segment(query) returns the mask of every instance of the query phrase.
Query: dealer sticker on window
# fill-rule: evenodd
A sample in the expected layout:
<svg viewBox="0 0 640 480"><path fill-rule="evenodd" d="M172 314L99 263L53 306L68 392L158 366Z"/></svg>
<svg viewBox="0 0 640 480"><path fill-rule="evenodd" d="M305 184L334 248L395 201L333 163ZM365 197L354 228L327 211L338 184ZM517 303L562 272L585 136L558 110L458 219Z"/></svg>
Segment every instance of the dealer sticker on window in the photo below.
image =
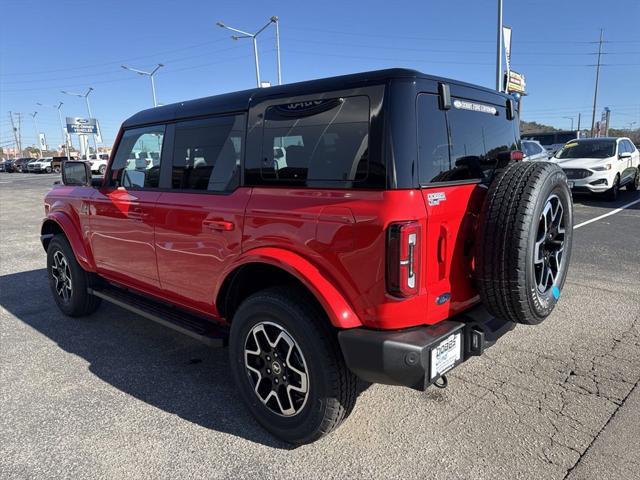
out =
<svg viewBox="0 0 640 480"><path fill-rule="evenodd" d="M455 366L461 358L461 333L457 332L442 341L431 350L431 355L430 376L431 380L445 373Z"/></svg>

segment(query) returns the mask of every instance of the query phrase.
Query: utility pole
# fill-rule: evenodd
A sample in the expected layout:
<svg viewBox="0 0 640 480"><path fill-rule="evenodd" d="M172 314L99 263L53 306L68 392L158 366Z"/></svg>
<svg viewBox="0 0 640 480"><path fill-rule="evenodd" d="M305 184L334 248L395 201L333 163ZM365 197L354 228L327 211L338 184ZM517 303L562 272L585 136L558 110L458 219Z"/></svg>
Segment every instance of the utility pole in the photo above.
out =
<svg viewBox="0 0 640 480"><path fill-rule="evenodd" d="M498 0L498 14L497 37L496 60L496 90L501 93L502 90L502 60L503 38L503 0Z"/></svg>
<svg viewBox="0 0 640 480"><path fill-rule="evenodd" d="M40 154L40 158L43 158L43 154L39 139L39 131L37 123L36 117L38 113L36 110L33 114L30 114L33 120L35 133L35 140Z"/></svg>
<svg viewBox="0 0 640 480"><path fill-rule="evenodd" d="M16 148L20 151L19 156L22 156L21 151L19 144L17 129L15 125L14 120L13 113L10 111L9 113L12 130L14 137ZM18 158L15 155L14 156L14 158Z"/></svg>
<svg viewBox="0 0 640 480"><path fill-rule="evenodd" d="M580 135L581 123L581 113L578 113L578 120L577 124L578 136Z"/></svg>
<svg viewBox="0 0 640 480"><path fill-rule="evenodd" d="M16 114L18 122L18 133L19 147L20 153L22 156L22 135L21 124L22 114L18 112Z"/></svg>
<svg viewBox="0 0 640 480"><path fill-rule="evenodd" d="M591 137L594 137L595 121L596 110L598 89L599 81L599 76L601 60L602 49L603 41L603 29L600 30L600 35L598 51L596 70L596 76L594 96L592 113L591 132Z"/></svg>

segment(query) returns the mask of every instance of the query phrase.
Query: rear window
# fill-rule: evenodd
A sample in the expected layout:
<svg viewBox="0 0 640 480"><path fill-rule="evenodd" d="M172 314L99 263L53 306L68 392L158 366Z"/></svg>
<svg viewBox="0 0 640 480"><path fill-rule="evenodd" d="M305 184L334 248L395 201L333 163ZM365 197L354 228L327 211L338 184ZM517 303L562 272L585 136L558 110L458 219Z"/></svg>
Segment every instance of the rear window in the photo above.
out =
<svg viewBox="0 0 640 480"><path fill-rule="evenodd" d="M454 98L452 108L445 112L439 109L436 95L421 94L418 101L419 161L419 176L421 184L436 182L469 181L489 179L497 164L499 153L517 149L518 136L516 130L517 121L506 119L506 109L503 107Z"/></svg>
<svg viewBox="0 0 640 480"><path fill-rule="evenodd" d="M369 100L367 96L354 96L270 106L266 111L263 134L261 176L263 180L291 184L304 184L310 181L361 181L367 177L369 166Z"/></svg>

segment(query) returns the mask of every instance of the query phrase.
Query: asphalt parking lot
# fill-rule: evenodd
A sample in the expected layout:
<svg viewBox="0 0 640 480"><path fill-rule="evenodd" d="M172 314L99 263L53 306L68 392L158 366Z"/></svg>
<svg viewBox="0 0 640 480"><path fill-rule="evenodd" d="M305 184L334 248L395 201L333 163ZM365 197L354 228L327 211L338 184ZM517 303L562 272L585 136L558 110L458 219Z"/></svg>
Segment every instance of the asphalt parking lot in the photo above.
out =
<svg viewBox="0 0 640 480"><path fill-rule="evenodd" d="M623 191L615 204L584 196L575 198L575 230L572 263L561 301L550 318L537 327L518 326L482 357L470 360L449 374L449 388L419 392L376 384L362 392L352 416L332 435L314 444L292 449L272 438L256 424L240 402L229 374L226 350L211 350L188 338L106 303L89 319L66 319L54 305L47 283L44 252L39 242L39 225L43 214L42 197L57 176L1 173L0 178L0 413L0 478L356 478L516 478L561 479L637 478L640 470L640 200L640 193ZM579 225L637 201L625 209L587 224Z"/></svg>

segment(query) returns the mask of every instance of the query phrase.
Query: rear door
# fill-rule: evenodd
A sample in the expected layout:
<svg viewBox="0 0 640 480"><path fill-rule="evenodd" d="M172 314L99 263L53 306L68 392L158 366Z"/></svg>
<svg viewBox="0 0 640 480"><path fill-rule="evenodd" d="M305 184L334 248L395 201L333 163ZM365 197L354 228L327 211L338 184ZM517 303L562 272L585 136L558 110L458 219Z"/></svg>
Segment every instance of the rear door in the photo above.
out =
<svg viewBox="0 0 640 480"><path fill-rule="evenodd" d="M246 119L245 114L232 114L202 119L177 122L170 155L170 173L166 187L158 199L155 237L160 282L168 298L175 302L210 313L217 285L223 271L241 252L244 212L251 193L251 188L239 187L240 166L244 148L244 134Z"/></svg>
<svg viewBox="0 0 640 480"><path fill-rule="evenodd" d="M154 239L155 204L160 194L159 188L160 166L164 145L165 125L131 129L124 132L111 167L107 184L99 189L91 200L91 245L99 272L113 279L123 282L132 287L152 292L159 287ZM144 152L157 152L157 160L149 163L140 155Z"/></svg>
<svg viewBox="0 0 640 480"><path fill-rule="evenodd" d="M495 169L498 152L517 148L516 122L506 119L506 108L464 99L452 98L452 108L446 111L439 109L438 96L431 94L419 94L417 101L419 163L419 177L427 212L427 232L425 244L426 274L429 305L439 310L443 316L457 313L477 301L477 294L471 282L473 262L473 245L475 225L486 193L486 184Z"/></svg>

